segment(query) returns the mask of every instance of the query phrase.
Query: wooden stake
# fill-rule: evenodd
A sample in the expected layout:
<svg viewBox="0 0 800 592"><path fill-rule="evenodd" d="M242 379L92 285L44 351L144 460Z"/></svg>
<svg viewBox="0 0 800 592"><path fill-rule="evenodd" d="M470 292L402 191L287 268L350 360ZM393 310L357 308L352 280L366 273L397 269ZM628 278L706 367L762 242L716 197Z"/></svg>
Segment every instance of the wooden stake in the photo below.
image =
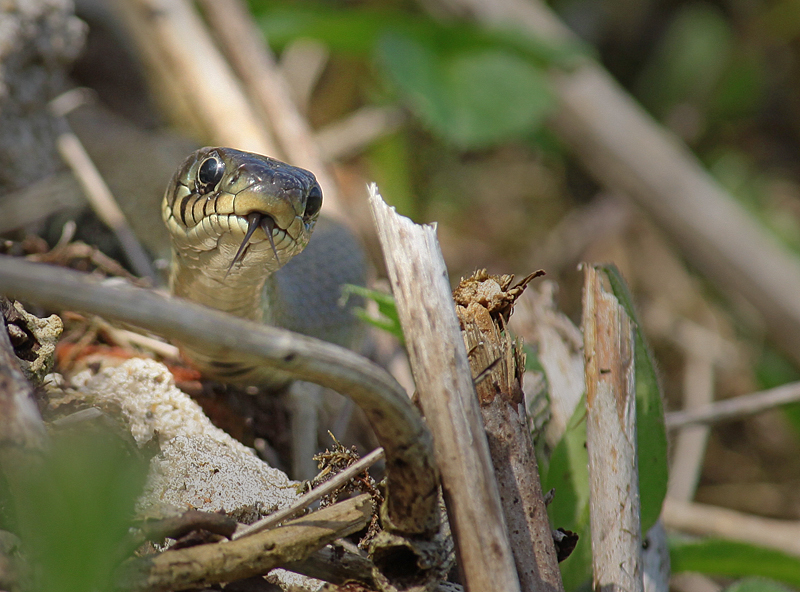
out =
<svg viewBox="0 0 800 592"><path fill-rule="evenodd" d="M508 539L497 485L480 414L477 398L448 280L447 272L433 226L420 226L399 215L381 199L376 186L372 184L370 201L407 346L416 384L424 414L434 436L434 456L441 472L445 500L466 587L473 592L497 590L518 591L520 587Z"/></svg>
<svg viewBox="0 0 800 592"><path fill-rule="evenodd" d="M634 361L634 325L615 297L602 288L603 277L594 267L586 265L585 270L583 317L587 395L587 444L589 460L590 502L593 566L593 590L607 592L643 592L637 450Z"/></svg>

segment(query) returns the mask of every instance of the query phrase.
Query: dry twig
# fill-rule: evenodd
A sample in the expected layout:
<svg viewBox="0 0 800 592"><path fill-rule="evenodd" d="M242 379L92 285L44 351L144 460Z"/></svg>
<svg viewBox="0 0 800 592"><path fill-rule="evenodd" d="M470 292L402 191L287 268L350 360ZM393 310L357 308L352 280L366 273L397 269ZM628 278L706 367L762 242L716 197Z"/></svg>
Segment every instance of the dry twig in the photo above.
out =
<svg viewBox="0 0 800 592"><path fill-rule="evenodd" d="M322 484L301 497L289 506L270 515L236 532L232 538L235 540L261 532L274 526L304 510L314 502L340 488L349 480L365 470L384 457L383 449L378 448L360 460Z"/></svg>
<svg viewBox="0 0 800 592"><path fill-rule="evenodd" d="M131 31L142 61L149 71L155 94L161 98L162 108L177 122L190 129L203 141L280 157L276 145L248 102L230 68L215 46L194 6L187 0L116 0L115 4Z"/></svg>
<svg viewBox="0 0 800 592"><path fill-rule="evenodd" d="M51 102L51 109L57 117L61 118L63 129L56 139L56 145L61 157L70 168L82 187L86 198L95 213L114 233L134 270L142 277L149 278L154 285L158 280L146 252L137 238L114 197L77 135L70 129L65 117L69 112L80 104L75 101L76 96L79 101L82 95L74 95L81 90L64 93Z"/></svg>
<svg viewBox="0 0 800 592"><path fill-rule="evenodd" d="M255 25L243 0L202 0L202 4L216 33L234 69L243 82L252 100L264 113L287 159L297 166L301 166L314 172L325 194L325 213L347 223L351 222L339 200L338 188L321 157L310 127L292 101L289 89L261 33Z"/></svg>
<svg viewBox="0 0 800 592"><path fill-rule="evenodd" d="M371 496L364 494L295 520L279 528L234 541L203 545L162 553L154 556L133 560L125 564L118 579L121 588L132 590L164 591L189 589L263 574L276 567L302 560L318 549L339 538L345 537L365 527L372 515Z"/></svg>
<svg viewBox="0 0 800 592"><path fill-rule="evenodd" d="M663 516L665 527L696 535L725 538L774 549L800 557L800 521L777 520L746 514L725 508L692 502L680 501L667 498L664 505Z"/></svg>
<svg viewBox="0 0 800 592"><path fill-rule="evenodd" d="M462 280L454 293L456 308L469 358L495 473L499 487L504 516L522 590L532 592L548 590L556 592L563 589L553 537L542 492L537 463L526 412L522 384L524 357L519 344L506 330L506 323L512 307L529 281L543 273L532 274L513 285L514 275L490 276L483 269L467 278Z"/></svg>
<svg viewBox="0 0 800 592"><path fill-rule="evenodd" d="M703 407L667 413L665 420L668 428L675 428L698 423L714 423L741 419L756 414L771 410L779 406L800 401L800 382L794 382L770 389L740 396L722 401L718 401Z"/></svg>

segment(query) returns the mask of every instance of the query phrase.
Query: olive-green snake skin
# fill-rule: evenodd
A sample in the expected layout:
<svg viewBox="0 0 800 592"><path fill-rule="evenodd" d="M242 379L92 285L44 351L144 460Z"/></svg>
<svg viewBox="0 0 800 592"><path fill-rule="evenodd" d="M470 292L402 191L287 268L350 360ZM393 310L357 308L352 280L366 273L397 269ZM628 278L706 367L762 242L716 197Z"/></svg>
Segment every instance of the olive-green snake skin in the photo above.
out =
<svg viewBox="0 0 800 592"><path fill-rule="evenodd" d="M276 271L306 248L317 221L322 203L322 192L312 172L267 157L228 148L203 148L191 154L178 169L167 188L162 204L162 215L170 234L173 247L170 288L175 295L254 321L280 325L335 341L343 341L309 326L303 327L303 316L316 317L324 324L321 312L335 306L340 282L360 280L345 273L329 277L322 273L315 297L304 284L314 281L315 274L299 265L291 266L295 273L280 275L297 278L278 284ZM198 350L190 344L181 344L182 351L204 375L227 382L257 384L282 382L273 374L265 375L259 368L243 365L225 351ZM336 231L334 240L324 238L309 262L316 267L331 267L342 258L341 249L359 250L356 244L342 244L342 231ZM303 284L303 295L294 295L292 290ZM316 302L321 296L327 303Z"/></svg>

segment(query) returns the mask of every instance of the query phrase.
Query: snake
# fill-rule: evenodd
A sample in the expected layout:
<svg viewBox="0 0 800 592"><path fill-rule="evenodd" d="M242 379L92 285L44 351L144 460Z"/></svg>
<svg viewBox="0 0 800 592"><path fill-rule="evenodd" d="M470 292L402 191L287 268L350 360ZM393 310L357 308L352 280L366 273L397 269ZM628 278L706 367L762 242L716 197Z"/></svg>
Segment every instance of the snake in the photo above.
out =
<svg viewBox="0 0 800 592"><path fill-rule="evenodd" d="M172 251L169 285L172 294L255 322L273 324L345 345L353 340L352 320L338 305L341 283L363 283L365 264L360 245L343 225L320 218L323 197L321 188L313 173L270 157L225 147L206 147L195 151L178 167L167 187L162 202L162 217L170 236ZM243 363L223 348L210 350L184 343L178 344L184 356L207 378L237 384L276 386L286 382L279 374ZM318 225L321 237L309 240Z"/></svg>

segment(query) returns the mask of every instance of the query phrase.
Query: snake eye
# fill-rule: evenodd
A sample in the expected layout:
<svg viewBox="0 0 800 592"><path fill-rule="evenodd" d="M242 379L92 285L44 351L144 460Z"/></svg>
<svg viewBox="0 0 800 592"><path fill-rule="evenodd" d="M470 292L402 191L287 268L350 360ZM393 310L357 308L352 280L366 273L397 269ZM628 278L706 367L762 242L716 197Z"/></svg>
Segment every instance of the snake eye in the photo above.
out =
<svg viewBox="0 0 800 592"><path fill-rule="evenodd" d="M198 192L202 194L206 193L215 187L223 177L225 166L223 162L216 157L213 156L206 159L200 166L197 174L198 188Z"/></svg>
<svg viewBox="0 0 800 592"><path fill-rule="evenodd" d="M304 215L304 219L309 219L318 214L321 208L323 196L322 195L321 189L318 184L315 184L308 193Z"/></svg>

